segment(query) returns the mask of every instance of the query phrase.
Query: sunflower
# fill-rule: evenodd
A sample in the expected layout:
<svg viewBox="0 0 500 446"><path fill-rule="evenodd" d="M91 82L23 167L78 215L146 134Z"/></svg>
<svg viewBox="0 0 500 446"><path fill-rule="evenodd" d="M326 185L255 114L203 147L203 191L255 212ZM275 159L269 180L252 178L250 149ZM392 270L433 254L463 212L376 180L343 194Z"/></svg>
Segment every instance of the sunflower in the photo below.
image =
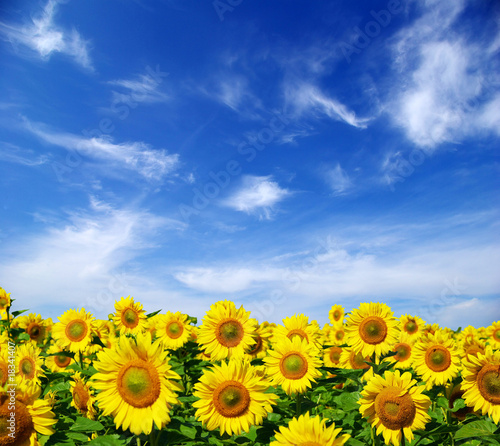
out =
<svg viewBox="0 0 500 446"><path fill-rule="evenodd" d="M161 430L170 420L169 412L173 404L178 404L176 391L181 391L182 387L171 379L181 379L178 374L172 371L169 364L168 353L163 351L162 345L159 340L152 343L150 333L138 333L136 340L129 337L122 337L119 344L112 349L105 349L97 354L97 360L94 365L98 372L92 376L92 387L100 392L96 397L99 406L105 416L112 415L116 426L125 430L129 429L133 434L138 435L142 433L148 434L152 431L153 423Z"/></svg>
<svg viewBox="0 0 500 446"><path fill-rule="evenodd" d="M299 393L304 393L314 380L320 377L322 373L317 369L322 366L322 361L316 356L319 352L312 344L308 344L307 340L296 336L292 339L285 337L274 345L274 350L268 350L268 356L262 359L267 367L267 374L271 379L273 385L280 385L288 395Z"/></svg>
<svg viewBox="0 0 500 446"><path fill-rule="evenodd" d="M469 355L476 356L480 353L484 354L486 349L486 345L485 341L481 339L476 339L478 340L475 340L470 343L463 343L462 345L462 349L464 353L466 359L468 359Z"/></svg>
<svg viewBox="0 0 500 446"><path fill-rule="evenodd" d="M368 381L374 376L373 367L366 362L371 362L371 358L367 356L363 356L362 353L356 351L349 347L346 347L342 349L337 367L344 369L351 370L364 370L362 377L362 381ZM380 360L376 358L375 362L379 364Z"/></svg>
<svg viewBox="0 0 500 446"><path fill-rule="evenodd" d="M350 437L349 433L338 436L342 429L340 428L335 428L335 423L332 423L327 429L326 424L326 419L323 419L318 416L311 418L308 411L307 413L291 420L287 427L281 426L275 436L276 440L271 442L269 446L299 446L303 445L314 446L343 446Z"/></svg>
<svg viewBox="0 0 500 446"><path fill-rule="evenodd" d="M2 313L6 311L9 306L10 308L11 302L10 293L6 293L6 292L1 286L0 288L0 312L2 312Z"/></svg>
<svg viewBox="0 0 500 446"><path fill-rule="evenodd" d="M75 353L85 350L92 340L92 336L94 321L92 314L86 312L85 309L77 310L69 309L63 315L58 318L60 322L53 325L52 334L58 345L62 348L66 348Z"/></svg>
<svg viewBox="0 0 500 446"><path fill-rule="evenodd" d="M187 320L188 316L179 312L173 313L169 311L165 314L161 314L157 315L154 326L157 338L161 340L165 349L176 350L180 348L189 341L191 332L190 331L189 325Z"/></svg>
<svg viewBox="0 0 500 446"><path fill-rule="evenodd" d="M48 436L54 433L53 425L56 423L55 414L51 411L51 407L47 401L39 399L40 391L34 393L22 386L17 388L14 394L4 392L0 396L0 445L19 446L40 446L37 437L37 433ZM14 399L15 404L12 404Z"/></svg>
<svg viewBox="0 0 500 446"><path fill-rule="evenodd" d="M416 382L409 371L402 374L398 371L385 371L384 376L376 375L364 386L359 402L361 415L368 419L368 423L375 429L378 436L382 433L386 446L392 441L394 446L400 446L402 433L409 442L414 439L413 431L425 428L426 423L431 419L427 413L431 403L430 398L423 394L424 386L415 386Z"/></svg>
<svg viewBox="0 0 500 446"><path fill-rule="evenodd" d="M18 345L16 349L16 380L18 384L24 384L28 390L34 393L41 384L40 379L44 374L42 367L43 363L43 359L40 355L41 350L32 343Z"/></svg>
<svg viewBox="0 0 500 446"><path fill-rule="evenodd" d="M378 357L389 352L393 346L397 341L399 334L398 321L393 317L393 313L387 305L382 303L361 303L359 309L353 309L346 323L346 341L356 352L360 352L364 356L370 356L374 355Z"/></svg>
<svg viewBox="0 0 500 446"><path fill-rule="evenodd" d="M401 331L407 333L410 339L414 341L421 337L423 333L423 330L425 326L425 321L420 318L421 317L415 316L411 316L406 314L399 317Z"/></svg>
<svg viewBox="0 0 500 446"><path fill-rule="evenodd" d="M454 385L451 383L446 389L446 396L448 399L448 406L451 411L454 406L455 401L458 399L463 399L463 394L466 392L461 388L461 384ZM465 421L466 415L473 412L473 407L465 407L454 411L456 412L451 412L451 416L461 421Z"/></svg>
<svg viewBox="0 0 500 446"><path fill-rule="evenodd" d="M134 302L134 298L130 296L126 298L122 297L120 301L115 301L115 309L116 311L112 318L121 335L128 334L136 334L142 332L146 329L146 315L143 309L142 304Z"/></svg>
<svg viewBox="0 0 500 446"><path fill-rule="evenodd" d="M329 312L329 319L332 325L338 323L342 324L344 319L345 311L344 312L344 307L336 304L332 306Z"/></svg>
<svg viewBox="0 0 500 446"><path fill-rule="evenodd" d="M74 359L70 355L69 351L61 348L56 345L52 345L47 351L48 356L45 357L45 366L55 373L60 372L68 372L72 373L74 371L66 368L70 365L74 363Z"/></svg>
<svg viewBox="0 0 500 446"><path fill-rule="evenodd" d="M281 338L286 337L293 340L296 337L306 340L306 342L318 349L321 347L321 331L319 326L316 321L309 322L309 318L301 313L300 315L296 315L283 319L283 325L278 325L273 331L273 342L278 342Z"/></svg>
<svg viewBox="0 0 500 446"><path fill-rule="evenodd" d="M94 420L97 413L94 407L95 399L89 385L84 381L80 372L75 372L70 382L72 398L71 406L75 408L80 414L89 419Z"/></svg>
<svg viewBox="0 0 500 446"><path fill-rule="evenodd" d="M233 357L243 357L245 353L255 342L254 338L256 327L256 323L255 319L249 319L249 313L242 306L237 310L234 302L225 300L214 303L203 319L202 325L198 328L198 343L201 348L205 350L205 354L209 355L212 361L217 361Z"/></svg>
<svg viewBox="0 0 500 446"><path fill-rule="evenodd" d="M257 327L254 336L255 344L250 347L246 352L247 356L251 359L260 358L266 357L267 351L271 346L271 342L270 340L273 332L271 326L263 324L257 325Z"/></svg>
<svg viewBox="0 0 500 446"><path fill-rule="evenodd" d="M435 324L427 324L423 327L422 334L423 335L432 334L433 336L436 332L441 330L441 329L437 323L433 323Z"/></svg>
<svg viewBox="0 0 500 446"><path fill-rule="evenodd" d="M422 379L426 384L428 390L435 385L444 385L458 375L460 369L460 365L462 354L458 349L454 340L447 334L439 330L432 334L427 334L414 344L414 358L413 367L415 371Z"/></svg>
<svg viewBox="0 0 500 446"><path fill-rule="evenodd" d="M324 338L324 344L331 345L340 346L345 344L344 340L346 333L345 329L345 325L341 323L336 323L329 327L328 328L327 333Z"/></svg>
<svg viewBox="0 0 500 446"><path fill-rule="evenodd" d="M494 349L500 349L500 321L496 321L498 322L491 323L493 324L487 328L486 331L487 339L490 346Z"/></svg>
<svg viewBox="0 0 500 446"><path fill-rule="evenodd" d="M48 331L45 322L40 315L37 315L32 313L26 316L21 316L15 319L13 325L11 326L23 329L29 335L31 340L37 344L42 342L46 337Z"/></svg>
<svg viewBox="0 0 500 446"><path fill-rule="evenodd" d="M475 328L471 326L468 326L455 335L456 340L461 342L465 345L466 344L472 344L477 342L481 340L480 339L479 331Z"/></svg>
<svg viewBox="0 0 500 446"><path fill-rule="evenodd" d="M268 413L272 412L272 406L279 397L271 393L266 393L269 387L269 381L257 375L257 370L247 361L241 361L237 359L230 359L228 363L223 362L219 365L215 365L205 370L199 382L195 384L193 395L200 399L192 404L197 410L195 415L210 431L219 428L221 436L226 432L230 435L234 434L238 435L243 431L248 432L252 425L260 425Z"/></svg>
<svg viewBox="0 0 500 446"><path fill-rule="evenodd" d="M384 359L395 363L394 367L401 369L408 369L412 367L413 361L413 350L414 340L407 332L403 331L400 334L399 338L392 350L397 354Z"/></svg>
<svg viewBox="0 0 500 446"><path fill-rule="evenodd" d="M465 362L462 372L463 381L460 387L465 391L463 398L468 406L473 407L475 411L481 410L483 415L488 414L496 424L500 424L500 351L493 351L491 347L487 347L485 354L479 354L477 356L469 356Z"/></svg>
<svg viewBox="0 0 500 446"><path fill-rule="evenodd" d="M341 354L343 350L343 348L338 346L333 346L328 348L323 351L323 361L325 366L328 367L339 367Z"/></svg>
<svg viewBox="0 0 500 446"><path fill-rule="evenodd" d="M4 349L0 350L0 388L4 388L5 385L9 376L9 359L8 350L4 348Z"/></svg>

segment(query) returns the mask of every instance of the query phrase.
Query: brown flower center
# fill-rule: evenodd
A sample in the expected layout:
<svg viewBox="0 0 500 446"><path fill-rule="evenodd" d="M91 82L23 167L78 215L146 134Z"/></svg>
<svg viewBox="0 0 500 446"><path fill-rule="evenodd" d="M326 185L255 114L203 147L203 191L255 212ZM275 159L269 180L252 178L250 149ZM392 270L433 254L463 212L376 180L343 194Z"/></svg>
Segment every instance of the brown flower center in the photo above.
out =
<svg viewBox="0 0 500 446"><path fill-rule="evenodd" d="M435 372L441 372L447 370L450 366L452 362L451 359L451 354L449 350L443 346L437 345L427 349L425 356L425 362L428 368Z"/></svg>
<svg viewBox="0 0 500 446"><path fill-rule="evenodd" d="M342 316L342 312L340 310L336 309L333 313L333 318L335 321L339 321L340 320Z"/></svg>
<svg viewBox="0 0 500 446"><path fill-rule="evenodd" d="M244 335L244 331L243 327L241 323L235 319L232 318L228 318L221 321L217 326L215 333L216 337L220 344L224 346L229 348L237 346L242 340Z"/></svg>
<svg viewBox="0 0 500 446"><path fill-rule="evenodd" d="M363 342L373 345L379 344L384 341L387 335L387 326L384 320L377 316L367 316L361 323L359 327L359 334Z"/></svg>
<svg viewBox="0 0 500 446"><path fill-rule="evenodd" d="M8 368L7 363L3 362L0 362L0 386L4 386L7 381L8 375Z"/></svg>
<svg viewBox="0 0 500 446"><path fill-rule="evenodd" d="M180 337L183 333L184 329L182 324L181 324L177 321L170 321L167 325L166 330L167 336L171 338L172 339L176 339Z"/></svg>
<svg viewBox="0 0 500 446"><path fill-rule="evenodd" d="M335 337L337 341L339 341L343 340L344 336L345 336L345 332L342 330L337 330L335 333Z"/></svg>
<svg viewBox="0 0 500 446"><path fill-rule="evenodd" d="M350 364L353 369L363 369L365 370L370 368L370 365L365 362L370 360L369 359L368 357L363 357L362 353L357 353L353 351L352 351L350 355L349 360Z"/></svg>
<svg viewBox="0 0 500 446"><path fill-rule="evenodd" d="M307 360L301 353L295 352L287 352L281 359L279 364L281 373L285 378L294 380L302 378L306 374L308 370L308 364Z"/></svg>
<svg viewBox="0 0 500 446"><path fill-rule="evenodd" d="M403 328L408 334L413 334L417 332L418 331L418 327L417 323L413 320L409 319L405 324Z"/></svg>
<svg viewBox="0 0 500 446"><path fill-rule="evenodd" d="M482 367L477 376L477 383L479 391L485 400L496 405L500 404L500 365L487 364Z"/></svg>
<svg viewBox="0 0 500 446"><path fill-rule="evenodd" d="M29 357L26 357L21 359L20 364L20 371L24 377L25 378L29 379L33 379L35 375L36 367L36 365L33 359Z"/></svg>
<svg viewBox="0 0 500 446"><path fill-rule="evenodd" d="M329 351L329 358L333 364L338 364L340 360L340 356L342 351L342 348L338 347L331 347Z"/></svg>
<svg viewBox="0 0 500 446"><path fill-rule="evenodd" d="M129 307L123 311L121 316L121 320L124 326L130 329L132 329L136 327L139 323L139 316L135 309Z"/></svg>
<svg viewBox="0 0 500 446"><path fill-rule="evenodd" d="M9 407L11 403L10 398L5 395L1 397L0 412L0 445L21 445L29 442L29 438L34 431L34 426L32 418L26 406L22 402L15 400L15 409L13 410Z"/></svg>
<svg viewBox="0 0 500 446"><path fill-rule="evenodd" d="M157 369L149 363L140 359L134 359L129 362L119 370L117 381L118 390L124 401L136 408L143 408L148 407L154 404L160 396L161 386L159 375Z"/></svg>
<svg viewBox="0 0 500 446"><path fill-rule="evenodd" d="M89 393L81 381L77 381L73 390L73 399L76 406L80 411L85 412L89 411L87 405L90 398Z"/></svg>
<svg viewBox="0 0 500 446"><path fill-rule="evenodd" d="M69 322L66 326L65 333L68 339L72 342L79 342L83 340L87 334L88 330L88 326L82 319L76 319Z"/></svg>
<svg viewBox="0 0 500 446"><path fill-rule="evenodd" d="M394 387L387 387L378 394L375 399L375 411L384 426L392 430L399 430L405 427L411 426L414 420L416 413L416 408L413 400L410 394L406 393L400 396L401 389Z"/></svg>
<svg viewBox="0 0 500 446"><path fill-rule="evenodd" d="M305 331L301 329L293 329L288 332L287 337L291 340L292 340L297 337L301 339L305 339L308 343L309 341L308 337Z"/></svg>
<svg viewBox="0 0 500 446"><path fill-rule="evenodd" d="M248 351L249 354L254 355L258 354L259 353L263 350L263 346L264 346L262 337L258 334L253 338L255 339L255 343Z"/></svg>
<svg viewBox="0 0 500 446"><path fill-rule="evenodd" d="M237 417L245 413L249 409L250 403L250 395L246 387L240 382L230 380L222 383L216 388L213 394L213 401L215 408L220 415L229 418Z"/></svg>
<svg viewBox="0 0 500 446"><path fill-rule="evenodd" d="M65 368L70 364L71 360L72 359L68 356L62 355L63 354L59 354L54 356L54 361L58 367Z"/></svg>
<svg viewBox="0 0 500 446"><path fill-rule="evenodd" d="M397 361L402 362L408 360L411 356L411 347L409 344L405 343L397 343L394 348L394 352L395 350L396 354L394 357Z"/></svg>
<svg viewBox="0 0 500 446"><path fill-rule="evenodd" d="M45 328L39 324L34 322L31 322L26 329L26 333L30 336L31 340L36 340L34 341L39 342L44 338L45 332Z"/></svg>

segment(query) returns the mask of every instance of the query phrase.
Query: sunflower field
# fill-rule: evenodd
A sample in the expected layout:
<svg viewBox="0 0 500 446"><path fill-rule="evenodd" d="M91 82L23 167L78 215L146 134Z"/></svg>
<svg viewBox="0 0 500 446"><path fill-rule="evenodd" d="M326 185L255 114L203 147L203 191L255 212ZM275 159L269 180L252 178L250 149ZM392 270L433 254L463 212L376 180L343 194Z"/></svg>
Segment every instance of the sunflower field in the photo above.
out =
<svg viewBox="0 0 500 446"><path fill-rule="evenodd" d="M69 309L55 321L24 310L15 310L10 294L0 287L0 379L2 386L0 406L0 446L68 446L259 445L346 446L377 445L500 445L500 322L481 328L468 327L455 331L427 323L417 316L404 315L397 319L385 303L362 303L348 314L341 305L333 305L329 313L329 323L323 327L303 314L286 317L280 325L252 319L249 311L227 300L214 303L199 322L186 314L158 311L149 313L131 296L118 300L107 320L99 320L84 309Z"/></svg>

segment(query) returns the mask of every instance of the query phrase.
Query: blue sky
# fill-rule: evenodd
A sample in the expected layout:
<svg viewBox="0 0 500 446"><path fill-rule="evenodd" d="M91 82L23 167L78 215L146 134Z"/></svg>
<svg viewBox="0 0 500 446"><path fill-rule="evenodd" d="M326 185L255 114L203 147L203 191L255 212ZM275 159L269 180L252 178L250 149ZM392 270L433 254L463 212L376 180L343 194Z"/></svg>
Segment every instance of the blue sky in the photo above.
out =
<svg viewBox="0 0 500 446"><path fill-rule="evenodd" d="M114 310L114 300L131 294L148 310L181 311L201 318L215 300L232 299L260 320L277 321L300 312L325 324L332 304L343 304L348 312L362 302L375 301L388 303L397 316L407 313L454 328L467 325L486 326L500 318L499 158L500 126L500 7L493 1L274 1L222 0L202 2L189 0L21 1L5 0L0 8L0 56L3 67L0 78L0 147L1 227L0 285L17 299L15 306L55 318L69 308L84 307L102 319Z"/></svg>

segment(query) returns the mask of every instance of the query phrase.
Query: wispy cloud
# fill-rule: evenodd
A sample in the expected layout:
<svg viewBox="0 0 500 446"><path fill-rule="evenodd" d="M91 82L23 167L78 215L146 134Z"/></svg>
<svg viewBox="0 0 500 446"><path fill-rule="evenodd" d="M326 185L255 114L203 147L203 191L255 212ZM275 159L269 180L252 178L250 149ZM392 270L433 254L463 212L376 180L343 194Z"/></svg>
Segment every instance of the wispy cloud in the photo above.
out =
<svg viewBox="0 0 500 446"><path fill-rule="evenodd" d="M304 299L307 299L308 315L326 322L325 308L334 303L341 303L349 309L363 301L372 300L386 302L398 313L409 312L421 315L426 321L452 324L446 316L449 307L455 306L474 298L484 301L497 292L500 283L494 269L500 260L500 245L491 243L490 237L482 237L470 229L475 225L491 222L493 215L457 215L418 225L386 225L378 223L351 226L343 229L333 228L331 234L317 240L304 249L303 240L293 238L293 247L284 247L283 255L277 256L261 252L257 261L251 254L245 256L239 255L237 261L215 259L211 265L189 266L175 274L176 278L191 289L211 293L237 293L251 300L245 306L256 312L255 316L277 321L296 312L304 312ZM464 225L469 235L457 243L454 232ZM478 325L491 323L491 314L486 314L473 321ZM279 306L273 300L273 296L284 296ZM268 313L263 313L262 308L268 308ZM444 227L449 231L443 236ZM270 252L277 252L274 245Z"/></svg>
<svg viewBox="0 0 500 446"><path fill-rule="evenodd" d="M89 54L88 42L83 39L75 29L67 30L64 29L54 23L54 17L57 11L60 1L56 0L49 0L40 14L31 18L31 22L23 25L0 23L0 31L13 45L17 46L26 47L36 52L43 59L49 59L53 53L60 53L73 58L76 63L89 70L93 69L91 60Z"/></svg>
<svg viewBox="0 0 500 446"><path fill-rule="evenodd" d="M397 80L392 83L394 87L390 90L387 109L394 122L404 130L408 138L418 146L433 149L445 142L458 142L469 136L486 131L498 131L498 120L493 117L498 114L498 104L496 100L499 82L498 69L498 46L491 43L500 36L499 30L492 36L478 38L472 35L458 34L454 31L455 22L465 7L465 1L449 2L429 2L421 5L422 15L414 24L401 30L392 45Z"/></svg>
<svg viewBox="0 0 500 446"><path fill-rule="evenodd" d="M352 187L352 181L347 173L338 162L335 167L328 169L324 172L324 176L327 183L332 190L335 195L344 195L350 191Z"/></svg>
<svg viewBox="0 0 500 446"><path fill-rule="evenodd" d="M39 123L33 123L25 120L25 128L45 142L73 151L76 157L84 156L91 160L106 164L103 169L104 175L111 168L121 169L125 168L136 172L148 180L161 180L178 168L179 162L179 154L168 154L166 150L153 149L150 145L143 142L136 142L114 143L112 137L86 138L75 134L56 132Z"/></svg>
<svg viewBox="0 0 500 446"><path fill-rule="evenodd" d="M50 161L50 157L46 154L36 154L33 150L29 149L24 149L16 145L10 143L4 142L0 142L0 160L13 163L31 167L39 166L47 163Z"/></svg>
<svg viewBox="0 0 500 446"><path fill-rule="evenodd" d="M330 97L324 93L317 87L308 83L287 83L285 87L285 97L288 106L299 116L306 114L310 114L318 116L325 115L334 120L341 121L358 128L366 128L369 122L369 118L360 118L356 116L356 113L351 110L345 105L335 99Z"/></svg>
<svg viewBox="0 0 500 446"><path fill-rule="evenodd" d="M257 214L260 218L269 219L272 217L273 211L277 204L292 193L288 190L280 187L278 183L272 180L272 176L255 176L247 175L242 178L242 184L235 192L222 202L222 204L233 209L251 214Z"/></svg>
<svg viewBox="0 0 500 446"><path fill-rule="evenodd" d="M118 209L107 203L91 198L90 207L59 215L59 221L52 220L46 230L41 233L25 237L21 243L6 243L3 248L4 254L0 260L0 274L9 285L3 285L12 289L24 308L45 313L55 307L66 309L85 306L91 311L97 311L102 318L113 309L114 300L129 294L129 287L135 289L134 274L125 274L130 268L129 262L146 251L158 247L159 236L166 231L184 230L184 225L180 222L156 215L148 211L130 207Z"/></svg>
<svg viewBox="0 0 500 446"><path fill-rule="evenodd" d="M109 81L108 84L119 87L124 90L125 94L130 95L132 100L135 102L147 103L164 102L168 100L170 96L159 90L159 86L162 79L158 80L147 74L142 74L134 78L128 79L121 79ZM123 94L115 91L113 91L113 100L122 100Z"/></svg>

